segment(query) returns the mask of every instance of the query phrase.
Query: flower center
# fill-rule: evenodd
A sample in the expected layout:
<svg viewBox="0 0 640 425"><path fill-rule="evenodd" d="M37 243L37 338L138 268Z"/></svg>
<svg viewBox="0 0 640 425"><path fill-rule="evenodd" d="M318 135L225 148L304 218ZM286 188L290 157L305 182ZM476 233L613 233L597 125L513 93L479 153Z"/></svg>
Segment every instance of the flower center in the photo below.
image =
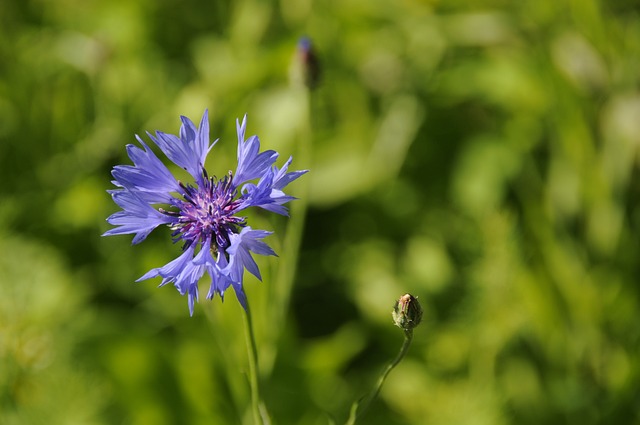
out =
<svg viewBox="0 0 640 425"><path fill-rule="evenodd" d="M230 244L229 234L238 232L238 227L245 226L245 218L232 215L239 203L235 198L237 194L237 188L232 184L232 173L220 180L213 177L209 178L203 169L202 185L195 186L180 184L184 192L181 196L185 199L178 202L179 212L169 214L179 217L178 221L172 226L174 241L182 240L186 241L185 248L194 243L203 243L210 238L212 250L225 250Z"/></svg>

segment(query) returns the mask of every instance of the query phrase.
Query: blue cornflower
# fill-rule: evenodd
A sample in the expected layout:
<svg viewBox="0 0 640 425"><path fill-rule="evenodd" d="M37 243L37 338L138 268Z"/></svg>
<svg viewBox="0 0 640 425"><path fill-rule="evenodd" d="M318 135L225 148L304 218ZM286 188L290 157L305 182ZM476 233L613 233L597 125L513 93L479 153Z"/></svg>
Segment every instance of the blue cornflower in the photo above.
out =
<svg viewBox="0 0 640 425"><path fill-rule="evenodd" d="M115 166L112 171L116 188L109 191L115 202L122 210L111 215L107 221L115 227L102 235L134 234L133 244L141 243L157 226L166 225L171 229L174 242L182 242L182 255L162 267L152 269L136 281L158 277L162 277L161 286L172 282L182 296L187 294L190 314L193 315L194 302L198 300L198 281L207 273L211 279L207 298L212 299L217 292L222 298L228 286L232 286L241 305L246 309L247 303L243 288L243 277L245 269L261 280L260 271L251 254L277 255L263 240L273 232L252 229L240 213L250 207L256 207L287 216L288 211L284 204L294 199L283 192L284 187L308 171L287 172L292 157L280 168L274 165L279 154L271 149L260 153L260 140L254 135L245 140L246 115L241 124L236 120L238 143L238 164L235 173L230 172L222 178L210 177L204 167L206 157L217 141L210 144L208 114L205 110L198 129L189 118L183 117L179 137L158 131L149 137L171 161L188 172L195 179L192 184L182 182L176 179L169 170L140 137L136 137L141 146L127 145L127 152L134 165Z"/></svg>

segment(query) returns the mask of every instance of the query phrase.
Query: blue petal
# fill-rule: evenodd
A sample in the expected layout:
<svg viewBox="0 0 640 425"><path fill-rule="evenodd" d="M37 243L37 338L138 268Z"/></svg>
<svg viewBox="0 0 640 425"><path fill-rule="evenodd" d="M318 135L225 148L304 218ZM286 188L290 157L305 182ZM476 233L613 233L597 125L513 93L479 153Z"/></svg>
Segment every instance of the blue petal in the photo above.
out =
<svg viewBox="0 0 640 425"><path fill-rule="evenodd" d="M277 152L270 150L260 153L260 142L257 136L252 136L245 141L246 119L246 114L241 125L237 119L238 150L237 154L238 160L238 164L234 178L234 183L237 187L250 180L262 177L263 175L276 160L278 156Z"/></svg>
<svg viewBox="0 0 640 425"><path fill-rule="evenodd" d="M207 298L211 299L216 291L223 298L225 292L232 283L233 283L230 277L223 272L223 269L227 267L228 263L225 252L220 251L218 254L218 260L215 266L210 269L209 272L212 278L212 280Z"/></svg>
<svg viewBox="0 0 640 425"><path fill-rule="evenodd" d="M194 259L195 243L184 251L179 257L160 268L154 268L135 281L144 280L160 276L163 280L159 286L163 286L169 283L174 283L174 285L181 295L187 294L190 313L192 316L195 301L198 301L198 282L203 275L206 269L205 265L195 264Z"/></svg>
<svg viewBox="0 0 640 425"><path fill-rule="evenodd" d="M188 302L190 314L191 318L193 316L194 308L194 301L198 301L198 291L197 280L196 283L189 287L188 292Z"/></svg>
<svg viewBox="0 0 640 425"><path fill-rule="evenodd" d="M192 260L194 255L195 245L192 244L177 258L168 263L164 266L159 268L154 268L136 280L136 282L160 276L164 279L159 286L163 286L168 283L175 282L177 278L185 269Z"/></svg>
<svg viewBox="0 0 640 425"><path fill-rule="evenodd" d="M193 122L186 117L181 116L182 125L180 131L180 139L185 146L189 156L189 163L191 167L186 169L200 185L202 182L202 173L207 155L217 140L210 144L209 141L209 131L208 110L205 108L200 124L199 128L196 128Z"/></svg>
<svg viewBox="0 0 640 425"><path fill-rule="evenodd" d="M186 293L193 293L192 288L198 284L199 279L203 276L206 269L203 265L197 265L192 261L187 261L185 265L181 272L175 278L174 285L182 296Z"/></svg>
<svg viewBox="0 0 640 425"><path fill-rule="evenodd" d="M208 299L212 299L217 292L222 298L225 291L231 284L230 278L220 271L228 265L224 252L218 252L218 261L215 260L211 252L211 240L207 238L200 251L193 261L194 264L204 266L211 278L210 287L207 297Z"/></svg>
<svg viewBox="0 0 640 425"><path fill-rule="evenodd" d="M199 185L202 181L202 172L207 155L215 143L209 144L208 110L204 111L199 130L188 117L181 116L182 125L180 131L180 137L158 131L155 138L150 135L152 139L169 159L177 165L190 173Z"/></svg>
<svg viewBox="0 0 640 425"><path fill-rule="evenodd" d="M191 317L193 315L194 301L198 301L198 283L205 271L205 267L201 265L196 265L190 260L185 266L181 273L177 276L174 285L177 288L181 295L188 294L188 303Z"/></svg>
<svg viewBox="0 0 640 425"><path fill-rule="evenodd" d="M116 185L140 192L144 192L145 197L152 199L158 199L155 203L168 202L171 197L170 192L176 192L181 190L177 181L168 169L157 157L153 152L142 140L139 136L136 136L138 142L142 145L143 149L133 145L127 145L127 151L130 158L133 162L134 166L115 166L112 173L116 180Z"/></svg>
<svg viewBox="0 0 640 425"><path fill-rule="evenodd" d="M168 203L172 203L173 197L170 192L176 189L167 190L159 185L163 185L159 179L143 170L133 167L124 165L122 166L115 166L112 171L112 174L116 180L116 186L125 188L133 192L137 192L140 198L149 204ZM157 191L152 188L153 182L157 183Z"/></svg>
<svg viewBox="0 0 640 425"><path fill-rule="evenodd" d="M156 137L150 136L166 156L173 162L180 167L186 170L192 168L193 164L190 163L190 158L188 152L186 152L185 147L180 138L172 134L165 133L160 131L156 131Z"/></svg>
<svg viewBox="0 0 640 425"><path fill-rule="evenodd" d="M193 261L194 264L200 264L205 266L211 278L210 287L207 296L208 299L213 299L215 292L219 294L221 298L224 298L224 294L228 287L232 286L240 304L246 309L247 307L247 299L242 286L242 282L234 282L228 274L227 268L228 262L224 251L218 251L218 259L216 262L211 254L210 245L210 240L207 240L198 254Z"/></svg>
<svg viewBox="0 0 640 425"><path fill-rule="evenodd" d="M273 189L282 189L290 183L308 172L308 170L303 170L286 173L287 170L292 161L293 157L290 157L283 167L279 171L277 167L274 167L275 175L273 181Z"/></svg>
<svg viewBox="0 0 640 425"><path fill-rule="evenodd" d="M114 200L123 210L115 213L107 218L107 222L118 227L109 230L102 235L105 236L125 234L135 234L132 244L136 244L142 242L148 235L152 231L158 226L162 224L169 224L173 222L174 218L161 213L142 200L134 193L126 189L120 190L112 190L111 194Z"/></svg>
<svg viewBox="0 0 640 425"><path fill-rule="evenodd" d="M200 252L195 256L193 260L194 264L201 265L215 265L215 261L211 253L211 239L207 238L204 243L201 247Z"/></svg>
<svg viewBox="0 0 640 425"><path fill-rule="evenodd" d="M257 185L252 183L248 183L243 186L242 191L243 193L238 206L234 212L235 213L252 206L261 207L273 203L271 196L273 181L273 171L269 168L259 181Z"/></svg>
<svg viewBox="0 0 640 425"><path fill-rule="evenodd" d="M246 311L247 309L247 298L244 292L242 284L240 283L233 282L232 284L234 289L234 291L239 302Z"/></svg>
<svg viewBox="0 0 640 425"><path fill-rule="evenodd" d="M252 206L259 207L278 214L288 216L288 209L282 205L297 198L285 194L282 190L285 186L307 172L308 170L297 171L288 173L286 172L293 158L289 158L285 165L280 169L275 166L265 172L257 185L250 183L245 184L242 189L243 195L241 201L236 210L236 212Z"/></svg>
<svg viewBox="0 0 640 425"><path fill-rule="evenodd" d="M242 283L243 277L243 272L245 268L261 281L261 277L259 269L255 261L251 255L251 252L262 255L276 255L274 251L265 243L260 240L272 233L267 231L259 230L253 230L249 227L244 227L239 234L230 234L230 245L227 251L229 258L229 265L222 271L230 276L231 280L236 283Z"/></svg>

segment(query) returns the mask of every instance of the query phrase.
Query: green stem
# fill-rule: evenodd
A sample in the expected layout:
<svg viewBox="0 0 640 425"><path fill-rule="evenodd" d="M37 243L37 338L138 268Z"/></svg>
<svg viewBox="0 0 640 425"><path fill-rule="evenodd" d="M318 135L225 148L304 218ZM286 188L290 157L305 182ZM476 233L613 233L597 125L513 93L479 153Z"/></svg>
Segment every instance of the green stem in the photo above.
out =
<svg viewBox="0 0 640 425"><path fill-rule="evenodd" d="M413 330L407 330L405 333L405 338L402 346L399 352L395 358L386 368L380 376L375 386L369 394L352 405L349 418L345 425L353 425L357 420L364 415L372 403L377 397L389 373L400 363L407 353L412 341L413 335Z"/></svg>
<svg viewBox="0 0 640 425"><path fill-rule="evenodd" d="M309 176L305 175L296 182L296 190L294 194L297 199L290 204L290 213L282 245L282 258L286 257L286 261L282 259L278 262L278 268L276 272L276 281L274 285L269 285L271 293L271 325L267 330L270 341L278 347L281 339L287 326L286 322L290 308L291 297L295 281L296 273L304 229L308 204ZM310 121L311 111L311 96L307 88L295 90L296 101L300 108L302 116L300 125L297 131L297 149L294 159L296 169L311 169L311 163L313 134ZM275 353L271 358L267 358L267 362L263 364L266 377L270 375L276 355Z"/></svg>
<svg viewBox="0 0 640 425"><path fill-rule="evenodd" d="M290 300L293 287L305 222L308 200L308 176L303 176L298 183L297 198L290 206L291 215L283 244L283 250L286 254L288 260L279 262L278 283L275 288L277 292L277 300L279 307L275 309L276 323L280 324L279 329L284 328L284 324L290 305ZM304 117L299 132L298 155L296 159L297 169L310 168L311 148L313 135L310 122L311 106L311 100L310 93L306 89L298 93L299 104L303 105Z"/></svg>
<svg viewBox="0 0 640 425"><path fill-rule="evenodd" d="M247 302L244 318L245 330L245 337L247 346L249 362L249 373L251 392L252 407L255 425L259 424L266 425L270 424L269 416L265 406L260 397L260 383L257 347L254 334L250 310Z"/></svg>

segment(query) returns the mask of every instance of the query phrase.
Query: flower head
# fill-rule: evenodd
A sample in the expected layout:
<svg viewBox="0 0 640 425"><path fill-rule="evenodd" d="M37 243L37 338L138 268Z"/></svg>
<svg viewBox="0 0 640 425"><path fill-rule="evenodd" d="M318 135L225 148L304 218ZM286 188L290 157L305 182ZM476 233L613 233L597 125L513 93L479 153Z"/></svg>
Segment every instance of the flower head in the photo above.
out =
<svg viewBox="0 0 640 425"><path fill-rule="evenodd" d="M263 240L270 232L252 229L240 213L250 207L257 207L283 215L289 215L284 204L294 199L283 192L284 187L308 171L287 172L291 157L280 170L275 164L279 154L271 150L260 152L260 141L255 135L245 139L246 115L241 124L237 120L238 146L238 163L235 174L230 171L220 178L209 175L204 167L205 161L214 144L209 141L208 115L206 110L198 128L187 117L181 117L182 125L178 136L157 131L155 136L148 133L149 137L172 162L187 171L193 178L192 184L178 181L148 146L136 136L141 146L127 145L127 152L134 165L114 166L112 173L116 189L108 191L122 210L111 215L106 220L115 227L103 235L134 234L133 245L141 242L157 227L164 224L172 230L173 241L182 243L182 254L164 266L152 269L137 280L162 277L160 287L171 282L182 295L187 295L191 316L198 297L198 281L207 273L210 278L210 287L207 296L210 300L217 293L222 297L227 289L232 286L240 303L246 308L246 297L243 290L243 277L245 269L261 280L260 272L252 254L277 255Z"/></svg>

